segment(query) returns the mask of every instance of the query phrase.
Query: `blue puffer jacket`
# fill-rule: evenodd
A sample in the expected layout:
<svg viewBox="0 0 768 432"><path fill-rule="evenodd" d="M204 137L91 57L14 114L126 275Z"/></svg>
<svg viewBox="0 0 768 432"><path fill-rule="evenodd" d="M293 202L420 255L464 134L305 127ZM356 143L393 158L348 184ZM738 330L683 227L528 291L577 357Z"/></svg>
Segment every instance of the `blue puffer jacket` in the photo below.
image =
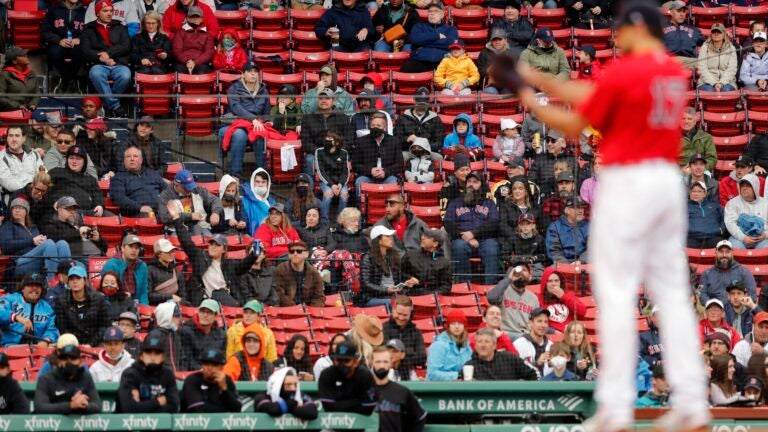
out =
<svg viewBox="0 0 768 432"><path fill-rule="evenodd" d="M440 24L436 25L425 23L416 23L408 37L408 41L412 46L411 59L419 61L434 63L439 63L445 55L449 53L448 49L450 42L458 38L458 30L454 27L447 24ZM446 37L440 38L441 34Z"/></svg>
<svg viewBox="0 0 768 432"><path fill-rule="evenodd" d="M0 227L0 249L4 255L17 256L23 255L35 247L33 238L40 234L38 228L34 225L29 229L11 220L7 220Z"/></svg>
<svg viewBox="0 0 768 432"><path fill-rule="evenodd" d="M586 221L580 221L574 226L569 223L565 215L556 221L550 224L548 228L545 240L547 255L551 260L557 263L570 263L578 260L583 263L588 262L587 257L587 247L589 231L589 223Z"/></svg>
<svg viewBox="0 0 768 432"><path fill-rule="evenodd" d="M258 118L262 121L270 121L269 113L271 108L268 89L262 83L254 94L250 93L241 80L237 80L232 83L228 90L227 95L230 112L239 118L251 121Z"/></svg>
<svg viewBox="0 0 768 432"><path fill-rule="evenodd" d="M55 324L55 312L52 306L46 301L42 299L37 302L34 306L24 300L23 295L17 292L0 297L0 329L2 329L2 345L7 346L17 344L21 342L22 337L19 333L24 333L24 328L22 324L16 322L12 322L12 318L16 315L20 315L31 320L34 326L34 335L47 340L52 343L56 342L59 336L59 331ZM33 318L29 317L34 314Z"/></svg>
<svg viewBox="0 0 768 432"><path fill-rule="evenodd" d="M315 25L314 31L318 39L322 40L329 48L331 45L331 41L326 35L328 29L335 26L339 29L339 44L343 51L350 52L357 52L367 50L379 37L373 25L372 18L364 2L359 2L352 8L346 8L340 0L338 3L326 11ZM364 28L368 30L367 38L362 41L358 40L357 33Z"/></svg>
<svg viewBox="0 0 768 432"><path fill-rule="evenodd" d="M688 235L692 238L701 238L721 235L725 230L723 215L723 211L718 202L707 200L706 199L701 203L691 200L688 201Z"/></svg>
<svg viewBox="0 0 768 432"><path fill-rule="evenodd" d="M663 40L664 44L668 51L678 56L691 57L696 57L696 48L702 45L705 39L698 28L687 24L677 25L671 23L663 28L664 35Z"/></svg>
<svg viewBox="0 0 768 432"><path fill-rule="evenodd" d="M426 379L429 381L455 381L464 364L469 361L472 355L472 351L469 345L469 341L465 342L464 346L459 347L454 340L445 331L436 337L433 343L429 348L427 362L427 374Z"/></svg>
<svg viewBox="0 0 768 432"><path fill-rule="evenodd" d="M749 52L744 59L741 68L739 78L746 85L755 85L758 80L764 79L768 79L768 54L764 53L761 58L754 52Z"/></svg>
<svg viewBox="0 0 768 432"><path fill-rule="evenodd" d="M138 300L141 305L149 305L149 297L148 299L149 288L148 267L143 261L139 260L135 268L136 291L133 297ZM107 272L114 272L120 275L122 280L128 263L124 260L119 258L112 258L106 262L101 272L102 277Z"/></svg>
<svg viewBox="0 0 768 432"><path fill-rule="evenodd" d="M479 137L475 135L471 117L467 114L460 114L453 120L453 132L444 138L443 148L448 148L462 144L460 138L464 137L464 141L463 145L467 148L482 148L483 145ZM456 130L456 122L459 120L464 120L468 125L468 130L462 137Z"/></svg>

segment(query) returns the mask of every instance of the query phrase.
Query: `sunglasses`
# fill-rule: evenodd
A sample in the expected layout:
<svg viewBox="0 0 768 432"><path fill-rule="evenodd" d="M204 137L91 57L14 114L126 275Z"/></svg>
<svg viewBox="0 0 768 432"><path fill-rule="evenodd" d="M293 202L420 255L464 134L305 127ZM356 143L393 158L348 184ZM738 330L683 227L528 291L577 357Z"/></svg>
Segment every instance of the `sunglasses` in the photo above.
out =
<svg viewBox="0 0 768 432"><path fill-rule="evenodd" d="M56 143L59 144L70 144L74 143L74 140L57 140Z"/></svg>
<svg viewBox="0 0 768 432"><path fill-rule="evenodd" d="M304 249L295 249L290 251L291 254L301 254L307 251Z"/></svg>

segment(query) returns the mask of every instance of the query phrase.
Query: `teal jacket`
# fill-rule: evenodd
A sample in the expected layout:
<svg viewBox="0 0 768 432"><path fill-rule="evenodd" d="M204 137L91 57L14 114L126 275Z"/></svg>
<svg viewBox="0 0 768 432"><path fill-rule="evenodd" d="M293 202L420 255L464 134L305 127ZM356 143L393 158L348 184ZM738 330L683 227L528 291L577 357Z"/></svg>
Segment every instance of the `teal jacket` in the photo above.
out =
<svg viewBox="0 0 768 432"><path fill-rule="evenodd" d="M141 305L149 305L149 288L148 267L140 258L135 268L136 291L134 296ZM106 262L101 272L102 277L107 272L114 272L120 275L121 279L124 279L124 273L127 267L127 262L119 258L112 258Z"/></svg>
<svg viewBox="0 0 768 432"><path fill-rule="evenodd" d="M466 362L469 361L472 355L472 351L469 345L469 341L465 342L464 346L459 347L453 339L445 331L436 337L433 343L429 348L427 363L427 372L426 379L429 381L450 381L457 380L459 373Z"/></svg>

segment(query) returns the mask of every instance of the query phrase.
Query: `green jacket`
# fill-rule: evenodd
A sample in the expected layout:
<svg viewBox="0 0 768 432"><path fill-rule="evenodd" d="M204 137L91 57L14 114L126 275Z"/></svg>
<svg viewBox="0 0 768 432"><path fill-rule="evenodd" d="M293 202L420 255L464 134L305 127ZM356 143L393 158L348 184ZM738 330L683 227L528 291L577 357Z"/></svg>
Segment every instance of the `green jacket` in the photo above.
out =
<svg viewBox="0 0 768 432"><path fill-rule="evenodd" d="M707 163L707 169L712 173L714 173L717 161L717 156L716 147L710 134L699 128L695 128L691 133L683 134L682 145L682 153L679 162L681 167L688 165L690 157L695 154L700 153L706 157Z"/></svg>
<svg viewBox="0 0 768 432"><path fill-rule="evenodd" d="M286 106L285 114L279 114L279 107L276 103L271 109L270 114L274 128L284 134L287 131L296 131L296 128L301 125L302 114L300 106L294 101L293 101Z"/></svg>
<svg viewBox="0 0 768 432"><path fill-rule="evenodd" d="M357 108L353 99L341 86L337 86L335 93L335 101L334 106L336 111L342 112L348 116L354 115L357 110ZM301 106L301 110L303 114L308 114L316 112L318 108L317 99L318 92L316 87L312 87L304 94Z"/></svg>
<svg viewBox="0 0 768 432"><path fill-rule="evenodd" d="M668 396L660 396L656 394L649 390L643 397L639 398L636 402L636 408L663 408L668 406Z"/></svg>
<svg viewBox="0 0 768 432"><path fill-rule="evenodd" d="M39 94L36 74L31 70L23 81L12 72L6 69L0 70L0 92L3 96L0 100L0 111L10 111L17 110L23 107L29 108L31 106L37 106L41 97L37 96L30 97L28 96L14 96L14 94Z"/></svg>
<svg viewBox="0 0 768 432"><path fill-rule="evenodd" d="M571 70L564 50L559 47L555 46L554 51L546 52L540 47L536 45L535 41L523 51L520 57L520 61L526 63L533 68L543 72L552 74L561 79L570 79Z"/></svg>

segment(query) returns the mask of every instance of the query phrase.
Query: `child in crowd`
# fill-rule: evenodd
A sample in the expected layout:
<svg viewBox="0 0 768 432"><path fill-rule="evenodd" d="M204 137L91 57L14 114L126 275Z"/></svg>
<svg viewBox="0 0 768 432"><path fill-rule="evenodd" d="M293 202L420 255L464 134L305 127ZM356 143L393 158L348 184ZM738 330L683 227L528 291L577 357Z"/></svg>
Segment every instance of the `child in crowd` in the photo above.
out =
<svg viewBox="0 0 768 432"><path fill-rule="evenodd" d="M471 86L477 83L480 79L480 75L476 65L470 57L464 50L465 46L462 40L458 39L451 42L449 46L450 54L443 58L436 70L434 79L439 88L443 89L441 93L449 95L468 95L472 93Z"/></svg>
<svg viewBox="0 0 768 432"><path fill-rule="evenodd" d="M596 58L596 49L591 45L586 45L581 47L577 47L576 50L578 54L579 62L579 67L578 80L597 80L602 75L600 62Z"/></svg>
<svg viewBox="0 0 768 432"><path fill-rule="evenodd" d="M567 369L567 364L570 360L570 350L567 345L561 342L559 342L552 345L549 351L549 362L552 372L542 377L540 381L569 381L578 380L578 376L573 372Z"/></svg>
<svg viewBox="0 0 768 432"><path fill-rule="evenodd" d="M417 137L411 145L408 159L406 161L405 177L408 182L415 183L433 183L435 175L434 170L434 165L431 158L431 151L429 141L425 138Z"/></svg>
<svg viewBox="0 0 768 432"><path fill-rule="evenodd" d="M512 254L509 258L510 265L515 265L526 264L530 266L532 276L534 280L539 280L542 276L547 258L544 238L538 232L536 226L536 219L532 213L524 213L519 216L516 230L516 234L511 244Z"/></svg>
<svg viewBox="0 0 768 432"><path fill-rule="evenodd" d="M501 119L501 132L496 138L493 144L493 154L494 158L501 162L508 162L512 157L516 156L523 157L526 148L522 138L519 133L520 125L513 119Z"/></svg>
<svg viewBox="0 0 768 432"><path fill-rule="evenodd" d="M213 59L214 69L218 71L231 71L240 73L248 59L247 55L240 42L235 30L227 29L222 34Z"/></svg>
<svg viewBox="0 0 768 432"><path fill-rule="evenodd" d="M442 152L444 158L452 161L457 153L465 153L471 161L480 160L484 157L484 148L480 138L473 133L472 119L467 113L461 113L453 120L453 132L447 135L444 140Z"/></svg>
<svg viewBox="0 0 768 432"><path fill-rule="evenodd" d="M274 128L288 139L298 139L300 134L302 117L301 107L296 101L296 95L299 93L292 84L283 84L278 91L276 104L271 108L270 115Z"/></svg>

